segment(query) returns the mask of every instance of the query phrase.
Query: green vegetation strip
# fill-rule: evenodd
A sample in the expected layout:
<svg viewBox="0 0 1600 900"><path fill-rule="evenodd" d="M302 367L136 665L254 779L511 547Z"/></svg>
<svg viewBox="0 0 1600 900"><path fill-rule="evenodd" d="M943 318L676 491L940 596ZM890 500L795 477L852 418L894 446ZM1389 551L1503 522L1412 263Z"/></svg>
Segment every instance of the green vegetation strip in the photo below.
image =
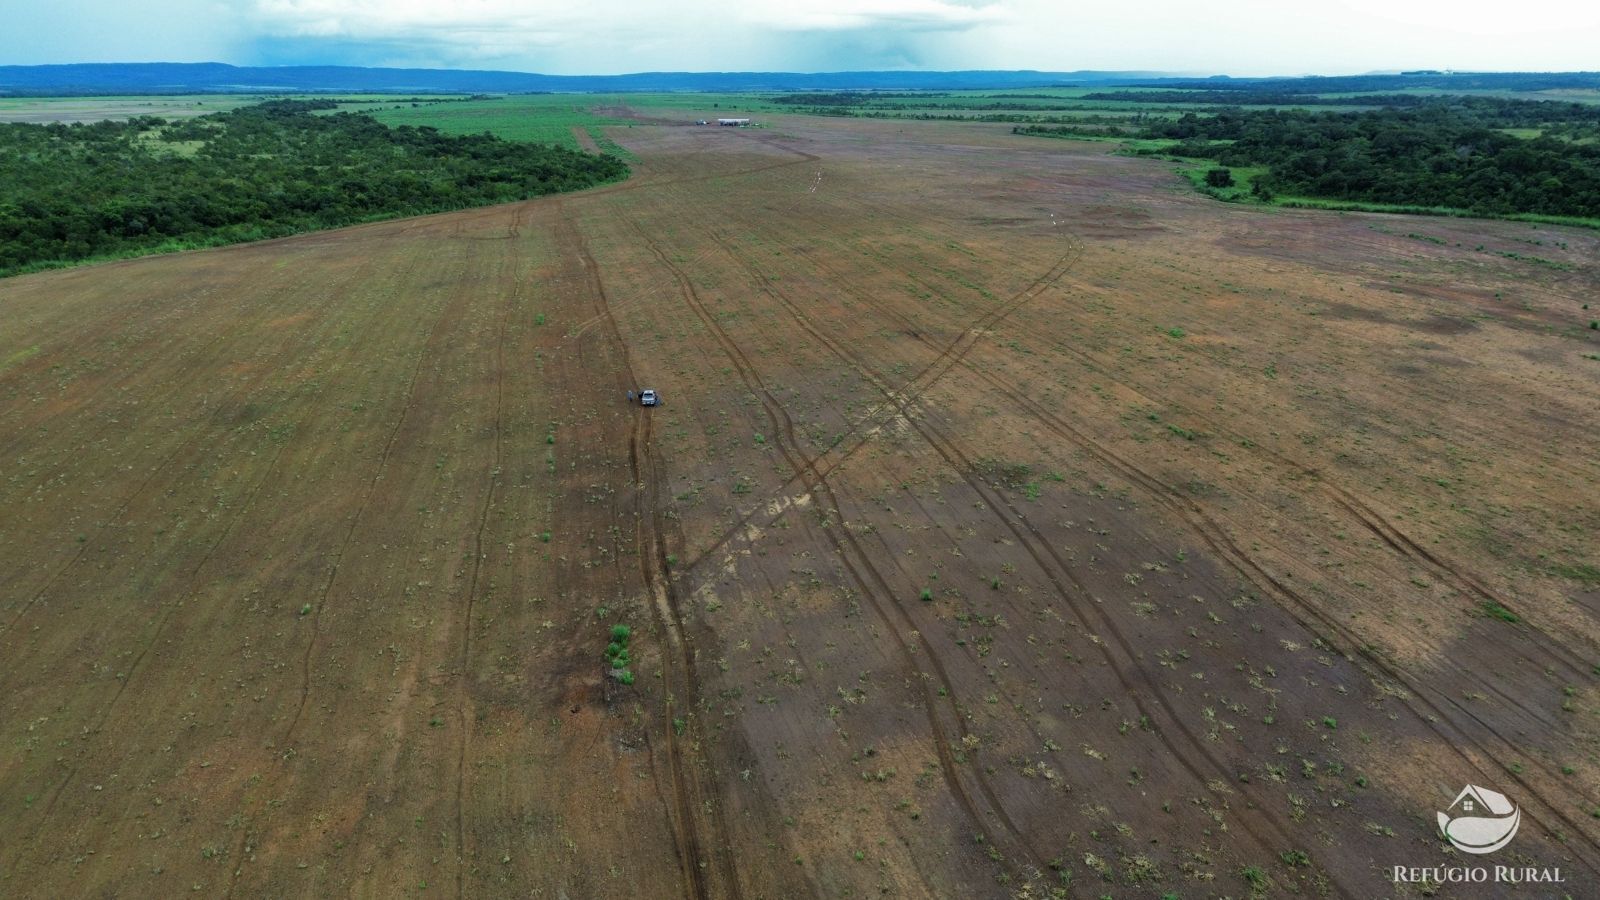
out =
<svg viewBox="0 0 1600 900"><path fill-rule="evenodd" d="M599 131L601 126L629 124L626 120L593 112L594 107L607 105L609 98L581 95L516 95L490 98L475 98L468 102L414 103L369 109L366 114L386 125L431 127L447 135L492 135L510 141L545 144L575 150L582 150L573 134L573 127L584 129L602 149L613 155L626 157L626 152Z"/></svg>

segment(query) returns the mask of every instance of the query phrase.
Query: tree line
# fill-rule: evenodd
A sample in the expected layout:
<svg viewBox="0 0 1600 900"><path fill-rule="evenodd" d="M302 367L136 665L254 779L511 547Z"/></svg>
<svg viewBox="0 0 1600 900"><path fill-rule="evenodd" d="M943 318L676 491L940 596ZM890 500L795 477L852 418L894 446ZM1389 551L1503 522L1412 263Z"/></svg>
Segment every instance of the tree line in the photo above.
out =
<svg viewBox="0 0 1600 900"><path fill-rule="evenodd" d="M585 154L562 147L506 141L489 135L447 136L430 127L388 127L367 116L347 113L317 115L336 106L333 101L274 101L175 123L156 117L87 124L0 124L0 265L0 276L98 257L265 238L383 218L437 212L585 188L626 176L627 165L613 156Z"/></svg>
<svg viewBox="0 0 1600 900"><path fill-rule="evenodd" d="M1420 89L1451 91L1492 90L1526 92L1569 89L1600 89L1600 72L1448 72L1419 70L1395 74L1255 78L1155 79L1137 83L1142 87L1248 92L1264 91L1303 94L1412 91Z"/></svg>
<svg viewBox="0 0 1600 900"><path fill-rule="evenodd" d="M1362 202L1452 208L1490 215L1523 213L1600 218L1600 143L1572 138L1594 132L1595 110L1568 104L1473 101L1437 102L1417 107L1340 113L1293 110L1228 109L1209 116L1186 114L1176 120L1149 124L1144 136L1177 141L1159 152L1210 159L1225 167L1266 166L1267 172L1255 179L1254 188L1263 198L1284 194ZM1500 129L1542 126L1544 132L1532 138L1514 136Z"/></svg>

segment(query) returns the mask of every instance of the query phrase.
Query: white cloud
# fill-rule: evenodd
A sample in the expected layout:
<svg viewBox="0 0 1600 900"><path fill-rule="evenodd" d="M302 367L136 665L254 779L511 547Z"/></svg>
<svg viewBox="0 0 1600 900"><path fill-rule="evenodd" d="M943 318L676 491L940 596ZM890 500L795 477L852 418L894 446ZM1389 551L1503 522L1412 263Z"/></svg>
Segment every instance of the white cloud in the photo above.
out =
<svg viewBox="0 0 1600 900"><path fill-rule="evenodd" d="M813 0L803 3L777 3L757 4L743 15L752 24L785 30L802 31L808 30L831 31L884 28L915 31L964 29L1001 20L1004 16L1002 7L992 3L972 5L932 0Z"/></svg>
<svg viewBox="0 0 1600 900"><path fill-rule="evenodd" d="M0 61L12 63L163 60L503 68L566 74L680 70L826 70L911 67L932 68L1138 69L1255 75L1413 68L1593 70L1600 41L1600 3L1563 0L1516 9L1499 0L1236 0L1221 8L1184 0L820 0L575 0L144 0L2 0L7 28L0 29Z"/></svg>
<svg viewBox="0 0 1600 900"><path fill-rule="evenodd" d="M432 36L443 40L468 41L491 35L558 35L594 17L581 14L573 4L522 0L457 0L445 3L428 0L256 0L254 16L258 23L278 34L298 36L385 39Z"/></svg>
<svg viewBox="0 0 1600 900"><path fill-rule="evenodd" d="M1558 3L1554 8L1507 12L1502 0L1332 0L1324 3L1236 0L1224 10L1185 0L1146 0L1137 4L1076 0L606 0L602 5L563 0L246 0L248 13L232 18L262 48L257 58L325 59L380 64L492 67L556 73L609 73L652 70L943 68L1127 69L1256 74L1341 73L1400 68L1539 69L1593 68L1593 47L1600 46L1600 4ZM112 0L49 0L92 7Z"/></svg>
<svg viewBox="0 0 1600 900"><path fill-rule="evenodd" d="M994 0L818 0L796 3L783 0L751 0L731 10L725 0L680 0L669 5L647 0L612 0L601 7L543 0L255 0L251 17L257 26L272 36L371 41L400 41L412 44L453 46L480 56L528 45L549 46L558 43L604 45L623 39L645 43L675 42L681 55L728 37L730 32L749 36L779 32L825 32L881 30L888 34L962 30L1002 20L1002 7Z"/></svg>

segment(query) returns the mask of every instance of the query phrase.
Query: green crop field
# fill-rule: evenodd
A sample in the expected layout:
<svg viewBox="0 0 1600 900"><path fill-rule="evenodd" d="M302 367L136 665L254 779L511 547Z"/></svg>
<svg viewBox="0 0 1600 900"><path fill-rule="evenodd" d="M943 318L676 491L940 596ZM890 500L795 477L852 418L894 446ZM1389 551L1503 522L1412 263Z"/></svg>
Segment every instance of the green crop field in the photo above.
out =
<svg viewBox="0 0 1600 900"><path fill-rule="evenodd" d="M554 144L574 149L582 149L573 133L574 126L587 130L605 148L599 126L628 123L594 112L594 108L603 104L604 99L596 95L540 95L504 96L464 102L443 102L399 105L384 104L366 110L372 117L389 126L430 126L452 135L489 133L506 139Z"/></svg>
<svg viewBox="0 0 1600 900"><path fill-rule="evenodd" d="M138 116L155 116L170 120L188 119L276 99L333 100L339 103L341 111L359 111L424 102L467 99L462 95L326 94L266 94L243 93L235 94L51 97L0 97L0 122L42 123L123 120Z"/></svg>
<svg viewBox="0 0 1600 900"><path fill-rule="evenodd" d="M46 123L53 122L88 122L108 120L123 120L138 116L154 115L169 119L185 119L233 109L268 99L262 95L222 94L112 97L0 97L0 122Z"/></svg>

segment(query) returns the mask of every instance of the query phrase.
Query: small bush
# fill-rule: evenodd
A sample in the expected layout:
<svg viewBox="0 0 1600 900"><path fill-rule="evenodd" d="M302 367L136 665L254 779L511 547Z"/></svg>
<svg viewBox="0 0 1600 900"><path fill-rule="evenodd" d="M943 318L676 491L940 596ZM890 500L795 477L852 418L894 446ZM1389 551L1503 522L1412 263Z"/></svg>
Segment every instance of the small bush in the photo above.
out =
<svg viewBox="0 0 1600 900"><path fill-rule="evenodd" d="M612 676L623 684L630 685L634 683L634 676L628 667L631 662L628 646L631 635L631 630L628 625L618 624L611 627L610 632L611 641L607 644L604 654L609 663Z"/></svg>

